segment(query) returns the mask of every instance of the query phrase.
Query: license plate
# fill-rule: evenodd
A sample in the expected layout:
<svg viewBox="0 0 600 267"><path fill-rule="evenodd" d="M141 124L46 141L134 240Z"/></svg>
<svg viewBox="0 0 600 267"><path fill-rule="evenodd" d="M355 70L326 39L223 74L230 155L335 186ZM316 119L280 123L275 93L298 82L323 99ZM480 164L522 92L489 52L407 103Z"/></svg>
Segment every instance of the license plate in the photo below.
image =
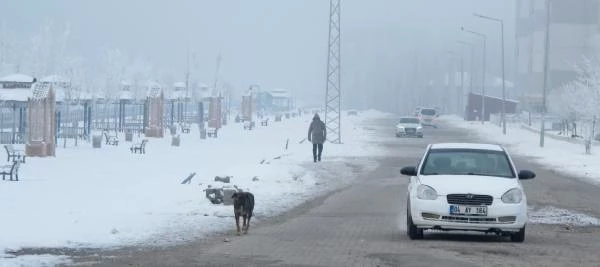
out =
<svg viewBox="0 0 600 267"><path fill-rule="evenodd" d="M454 205L450 205L449 212L452 215L469 215L486 216L487 214L487 207L485 206L470 206Z"/></svg>

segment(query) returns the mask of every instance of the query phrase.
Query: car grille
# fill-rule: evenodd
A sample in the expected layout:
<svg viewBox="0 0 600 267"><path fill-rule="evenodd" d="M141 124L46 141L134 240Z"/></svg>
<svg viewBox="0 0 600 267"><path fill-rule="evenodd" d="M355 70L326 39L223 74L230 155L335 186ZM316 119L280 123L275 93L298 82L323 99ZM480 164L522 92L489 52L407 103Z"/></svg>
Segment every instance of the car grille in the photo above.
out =
<svg viewBox="0 0 600 267"><path fill-rule="evenodd" d="M413 134L416 133L416 128L405 128L405 133L409 134Z"/></svg>
<svg viewBox="0 0 600 267"><path fill-rule="evenodd" d="M488 195L461 194L451 194L447 195L447 200L449 204L466 205L472 205L477 206L484 205L488 206L492 204L493 200L493 197Z"/></svg>
<svg viewBox="0 0 600 267"><path fill-rule="evenodd" d="M450 222L467 223L480 224L493 223L497 223L497 219L495 218L489 218L473 217L453 216L442 216L442 221Z"/></svg>

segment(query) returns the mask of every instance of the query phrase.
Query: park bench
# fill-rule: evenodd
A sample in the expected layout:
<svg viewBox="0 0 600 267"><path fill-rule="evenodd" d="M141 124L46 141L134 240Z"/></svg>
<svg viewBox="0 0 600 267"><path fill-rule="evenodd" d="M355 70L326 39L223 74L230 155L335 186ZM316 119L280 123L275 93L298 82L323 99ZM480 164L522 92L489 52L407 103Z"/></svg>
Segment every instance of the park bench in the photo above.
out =
<svg viewBox="0 0 600 267"><path fill-rule="evenodd" d="M145 147L148 141L147 139L143 139L140 143L134 143L130 148L130 149L132 153L136 153L145 154Z"/></svg>
<svg viewBox="0 0 600 267"><path fill-rule="evenodd" d="M254 128L255 124L253 121L244 121L244 125L243 126L244 130L252 130Z"/></svg>
<svg viewBox="0 0 600 267"><path fill-rule="evenodd" d="M216 128L211 128L213 127L209 128L208 128L206 132L207 136L210 137L216 138L217 136L218 129Z"/></svg>
<svg viewBox="0 0 600 267"><path fill-rule="evenodd" d="M266 119L261 120L261 126L268 126L268 124L269 118L264 118Z"/></svg>
<svg viewBox="0 0 600 267"><path fill-rule="evenodd" d="M109 135L108 132L104 132L104 134L106 141L106 145L112 145L117 146L119 141L117 135Z"/></svg>
<svg viewBox="0 0 600 267"><path fill-rule="evenodd" d="M8 174L10 181L18 181L18 173L21 162L22 161L17 160L12 163L13 164L4 165L0 166L0 173L2 176L3 180L5 180L5 178Z"/></svg>
<svg viewBox="0 0 600 267"><path fill-rule="evenodd" d="M13 161L19 161L23 163L25 163L25 161L26 155L25 155L23 150L14 149L13 145L11 144L6 144L8 145L4 145L4 147L7 153L7 162Z"/></svg>
<svg viewBox="0 0 600 267"><path fill-rule="evenodd" d="M183 123L179 126L181 127L181 132L184 133L190 133L191 127L191 125L187 123Z"/></svg>

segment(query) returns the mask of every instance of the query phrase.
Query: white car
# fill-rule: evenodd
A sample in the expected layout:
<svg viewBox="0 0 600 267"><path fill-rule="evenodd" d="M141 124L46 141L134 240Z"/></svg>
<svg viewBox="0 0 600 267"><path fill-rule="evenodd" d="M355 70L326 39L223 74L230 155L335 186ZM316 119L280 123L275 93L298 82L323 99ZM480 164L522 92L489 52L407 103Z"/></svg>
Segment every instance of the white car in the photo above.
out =
<svg viewBox="0 0 600 267"><path fill-rule="evenodd" d="M421 108L418 116L420 119L422 125L425 126L430 126L436 128L437 128L437 120L439 116L438 112L433 108Z"/></svg>
<svg viewBox="0 0 600 267"><path fill-rule="evenodd" d="M423 232L428 229L439 230L452 230L477 231L496 234L510 237L512 242L523 242L525 237L525 228L527 221L527 199L520 180L535 178L535 173L527 170L517 171L511 158L502 146L487 144L453 143L442 143L429 145L418 167L403 167L400 173L411 177L408 187L407 216L407 234L412 239L423 239Z"/></svg>
<svg viewBox="0 0 600 267"><path fill-rule="evenodd" d="M421 138L423 137L423 133L422 126L419 119L415 117L403 117L401 118L400 118L399 122L396 126L396 137L401 137L412 136Z"/></svg>

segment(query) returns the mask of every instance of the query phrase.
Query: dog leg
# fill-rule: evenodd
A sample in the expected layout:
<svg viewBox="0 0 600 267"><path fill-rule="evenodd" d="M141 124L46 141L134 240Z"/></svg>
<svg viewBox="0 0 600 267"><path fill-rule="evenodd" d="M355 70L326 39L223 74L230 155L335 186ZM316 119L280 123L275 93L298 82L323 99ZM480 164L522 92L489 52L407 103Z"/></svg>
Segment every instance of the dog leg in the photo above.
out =
<svg viewBox="0 0 600 267"><path fill-rule="evenodd" d="M239 236L241 233L239 222L240 217L239 214L235 214L235 218L237 230L237 235Z"/></svg>
<svg viewBox="0 0 600 267"><path fill-rule="evenodd" d="M246 226L245 230L245 234L249 233L248 232L250 223L251 215L250 215L248 216L247 217Z"/></svg>

